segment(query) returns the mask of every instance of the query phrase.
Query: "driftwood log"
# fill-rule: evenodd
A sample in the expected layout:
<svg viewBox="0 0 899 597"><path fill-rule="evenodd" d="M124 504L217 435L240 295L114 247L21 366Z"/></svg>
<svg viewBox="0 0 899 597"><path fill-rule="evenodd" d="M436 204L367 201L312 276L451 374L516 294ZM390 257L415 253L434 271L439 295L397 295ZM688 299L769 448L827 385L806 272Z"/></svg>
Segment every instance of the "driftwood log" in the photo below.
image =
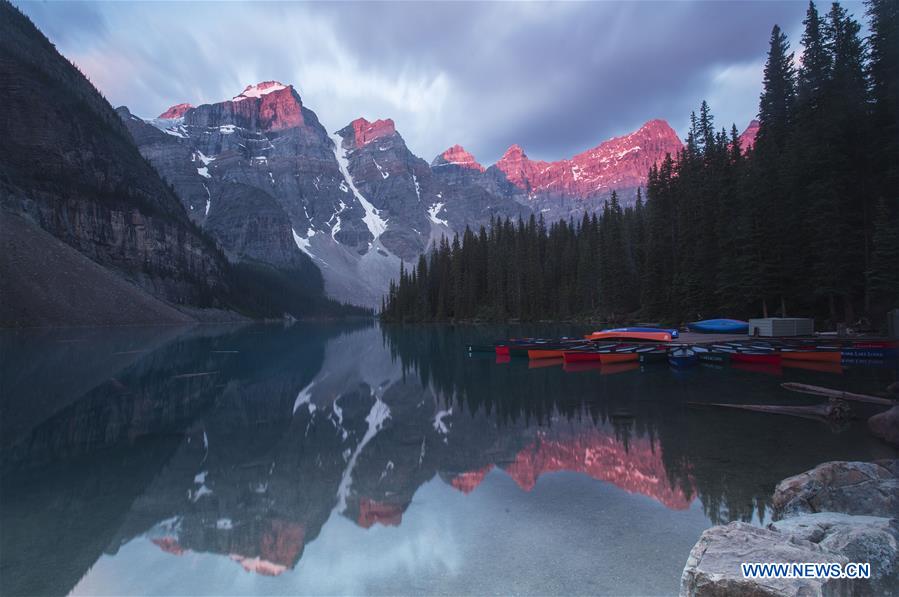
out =
<svg viewBox="0 0 899 597"><path fill-rule="evenodd" d="M788 382L780 385L785 389L801 393L828 397L838 399L893 407L897 402L891 399L868 395L863 394L859 394L812 385L792 382Z"/></svg>
<svg viewBox="0 0 899 597"><path fill-rule="evenodd" d="M831 422L843 422L852 418L851 409L847 403L839 399L832 398L825 404L806 406L759 405L743 404L705 403L689 402L690 406L702 406L726 408L773 414L777 414L795 416L817 420L825 420Z"/></svg>

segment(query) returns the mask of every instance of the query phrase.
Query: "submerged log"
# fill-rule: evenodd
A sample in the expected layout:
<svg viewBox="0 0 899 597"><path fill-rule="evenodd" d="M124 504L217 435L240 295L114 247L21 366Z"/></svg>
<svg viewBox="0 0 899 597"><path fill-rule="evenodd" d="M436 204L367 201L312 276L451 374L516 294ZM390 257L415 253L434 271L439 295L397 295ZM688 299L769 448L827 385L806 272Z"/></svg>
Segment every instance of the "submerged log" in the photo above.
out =
<svg viewBox="0 0 899 597"><path fill-rule="evenodd" d="M852 418L851 407L841 400L832 398L825 404L806 406L760 405L716 403L700 403L692 402L687 404L695 406L706 406L728 408L773 414L779 414L836 422L843 422Z"/></svg>
<svg viewBox="0 0 899 597"><path fill-rule="evenodd" d="M814 395L823 396L830 398L888 406L893 406L898 403L891 399L868 395L863 394L859 394L812 385L792 382L787 382L780 385L785 389L802 393Z"/></svg>

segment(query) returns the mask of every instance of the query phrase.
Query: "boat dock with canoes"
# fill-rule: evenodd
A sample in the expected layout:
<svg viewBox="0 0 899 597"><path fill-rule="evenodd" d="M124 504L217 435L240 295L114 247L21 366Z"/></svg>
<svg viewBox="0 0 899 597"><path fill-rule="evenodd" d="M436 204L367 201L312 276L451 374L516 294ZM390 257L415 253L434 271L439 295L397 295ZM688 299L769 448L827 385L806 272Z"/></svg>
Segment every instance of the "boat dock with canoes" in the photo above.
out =
<svg viewBox="0 0 899 597"><path fill-rule="evenodd" d="M844 366L899 366L899 341L885 338L823 338L817 337L761 338L710 336L706 334L681 334L670 328L629 327L597 331L580 338L516 338L489 344L472 344L467 346L469 354L493 352L503 362L512 357L522 357L534 362L543 361L549 366L555 364L595 363L599 366L626 363L652 364L667 363L678 368L701 364L721 367L726 365L772 367L791 366L839 373Z"/></svg>

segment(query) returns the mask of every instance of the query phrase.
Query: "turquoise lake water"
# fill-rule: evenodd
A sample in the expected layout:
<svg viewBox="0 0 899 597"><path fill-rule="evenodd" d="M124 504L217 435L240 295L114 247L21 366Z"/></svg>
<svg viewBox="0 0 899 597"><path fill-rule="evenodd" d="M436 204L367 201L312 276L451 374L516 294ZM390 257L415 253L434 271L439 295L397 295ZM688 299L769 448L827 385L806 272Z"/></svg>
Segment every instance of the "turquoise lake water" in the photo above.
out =
<svg viewBox="0 0 899 597"><path fill-rule="evenodd" d="M369 323L228 327L87 329L0 333L0 594L54 595L267 594L674 594L689 551L705 527L737 519L765 525L775 483L827 460L896 458L896 451L868 435L863 418L875 411L855 406L860 419L838 427L813 420L713 408L702 403L813 404L820 400L786 391L779 384L790 380L871 393L896 380L896 369L855 367L844 370L749 367L670 369L667 365L584 367L467 354L465 345L513 336L579 334L590 330L575 327L457 326L382 327Z"/></svg>

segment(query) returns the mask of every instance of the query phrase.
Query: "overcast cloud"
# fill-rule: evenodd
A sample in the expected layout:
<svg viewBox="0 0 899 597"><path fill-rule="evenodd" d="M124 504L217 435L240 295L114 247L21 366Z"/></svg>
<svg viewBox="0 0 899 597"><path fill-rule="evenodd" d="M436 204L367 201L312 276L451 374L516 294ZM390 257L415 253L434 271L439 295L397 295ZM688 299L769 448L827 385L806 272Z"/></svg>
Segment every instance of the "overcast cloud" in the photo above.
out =
<svg viewBox="0 0 899 597"><path fill-rule="evenodd" d="M756 112L763 64L772 25L778 22L797 48L805 2L704 2L498 3L322 3L17 2L64 54L76 63L115 106L124 104L141 116L152 118L174 103L201 104L231 98L250 83L273 79L292 84L330 132L358 117L392 118L412 151L429 161L449 145L461 143L486 165L495 161L510 144L519 143L532 158L557 159L570 156L615 135L630 132L652 118L665 118L682 135L690 113L703 98L709 100L718 125L745 127ZM849 10L862 17L862 6L846 3Z"/></svg>

